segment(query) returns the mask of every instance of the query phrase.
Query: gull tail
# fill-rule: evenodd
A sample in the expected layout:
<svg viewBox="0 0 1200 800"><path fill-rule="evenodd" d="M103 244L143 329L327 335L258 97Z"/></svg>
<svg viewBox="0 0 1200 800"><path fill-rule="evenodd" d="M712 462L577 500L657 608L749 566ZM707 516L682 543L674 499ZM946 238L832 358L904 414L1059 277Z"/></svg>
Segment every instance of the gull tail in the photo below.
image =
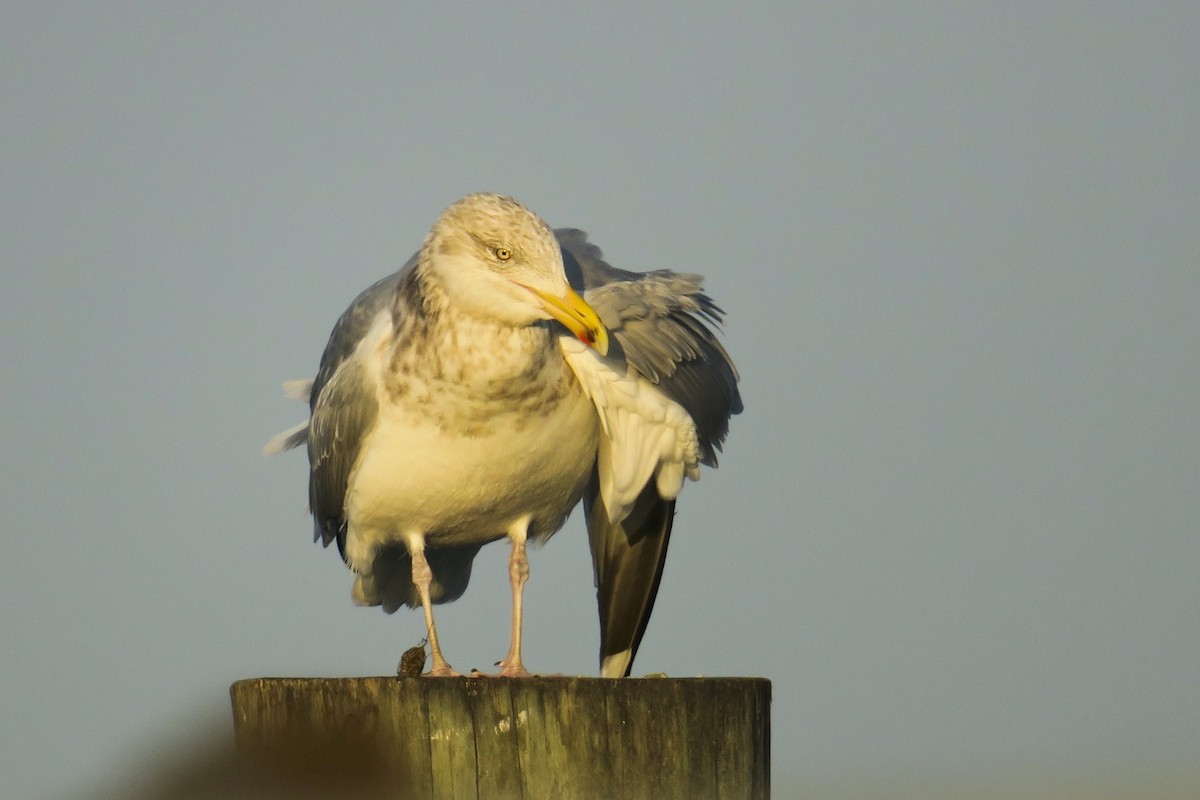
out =
<svg viewBox="0 0 1200 800"><path fill-rule="evenodd" d="M619 524L609 521L604 502L600 497L598 476L594 470L584 498L588 532L592 550L601 630L600 660L602 677L627 677L652 611L662 576L673 522L675 501L660 498L653 480L642 490L629 514Z"/></svg>

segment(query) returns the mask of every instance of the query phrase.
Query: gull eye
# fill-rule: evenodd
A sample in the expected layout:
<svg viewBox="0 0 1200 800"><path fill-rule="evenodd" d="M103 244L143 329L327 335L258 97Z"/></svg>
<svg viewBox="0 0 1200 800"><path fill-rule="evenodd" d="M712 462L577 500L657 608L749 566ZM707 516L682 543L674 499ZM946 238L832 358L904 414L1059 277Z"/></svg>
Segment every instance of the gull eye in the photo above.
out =
<svg viewBox="0 0 1200 800"><path fill-rule="evenodd" d="M503 247L494 247L494 253L498 260L503 261L509 261L512 255L512 251L509 248Z"/></svg>

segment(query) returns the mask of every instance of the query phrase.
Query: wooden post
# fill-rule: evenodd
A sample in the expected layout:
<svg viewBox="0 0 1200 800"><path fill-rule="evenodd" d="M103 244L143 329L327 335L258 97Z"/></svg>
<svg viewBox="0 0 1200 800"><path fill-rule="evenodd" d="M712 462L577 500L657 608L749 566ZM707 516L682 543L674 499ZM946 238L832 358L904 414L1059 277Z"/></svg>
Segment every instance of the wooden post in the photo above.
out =
<svg viewBox="0 0 1200 800"><path fill-rule="evenodd" d="M265 770L290 772L299 783L326 782L351 797L355 781L371 796L479 800L562 798L569 800L654 800L728 798L763 800L769 797L769 730L770 682L760 678L630 679L566 678L471 678L369 677L340 679L266 678L237 681L231 688L238 754Z"/></svg>

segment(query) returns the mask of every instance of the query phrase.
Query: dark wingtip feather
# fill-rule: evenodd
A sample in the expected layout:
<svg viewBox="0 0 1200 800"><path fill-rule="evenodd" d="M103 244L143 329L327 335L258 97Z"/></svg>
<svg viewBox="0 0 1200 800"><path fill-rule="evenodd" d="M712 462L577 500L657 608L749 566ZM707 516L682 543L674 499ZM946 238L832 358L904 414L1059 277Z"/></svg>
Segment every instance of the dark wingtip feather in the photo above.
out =
<svg viewBox="0 0 1200 800"><path fill-rule="evenodd" d="M601 635L600 662L602 671L608 658L629 652L623 675L628 676L647 627L661 582L673 523L675 501L661 499L653 482L644 488L627 518L618 524L611 523L599 494L597 474L594 470L584 497L586 521L593 554Z"/></svg>

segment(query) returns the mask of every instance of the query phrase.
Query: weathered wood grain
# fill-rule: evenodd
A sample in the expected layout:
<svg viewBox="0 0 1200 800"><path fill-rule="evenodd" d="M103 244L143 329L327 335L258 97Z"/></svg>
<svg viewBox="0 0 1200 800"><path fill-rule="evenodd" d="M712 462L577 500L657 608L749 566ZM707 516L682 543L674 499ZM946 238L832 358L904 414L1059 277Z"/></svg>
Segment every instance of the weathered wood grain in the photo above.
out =
<svg viewBox="0 0 1200 800"><path fill-rule="evenodd" d="M296 768L295 753L303 753L303 775L321 771L321 759L329 759L329 771L350 782L360 773L376 784L382 774L392 797L458 800L538 800L542 798L646 800L728 798L761 800L769 796L769 722L771 687L768 680L751 678L640 679L552 678L471 678L451 679L370 677L341 679L265 678L238 681L231 688L238 753L276 771Z"/></svg>

